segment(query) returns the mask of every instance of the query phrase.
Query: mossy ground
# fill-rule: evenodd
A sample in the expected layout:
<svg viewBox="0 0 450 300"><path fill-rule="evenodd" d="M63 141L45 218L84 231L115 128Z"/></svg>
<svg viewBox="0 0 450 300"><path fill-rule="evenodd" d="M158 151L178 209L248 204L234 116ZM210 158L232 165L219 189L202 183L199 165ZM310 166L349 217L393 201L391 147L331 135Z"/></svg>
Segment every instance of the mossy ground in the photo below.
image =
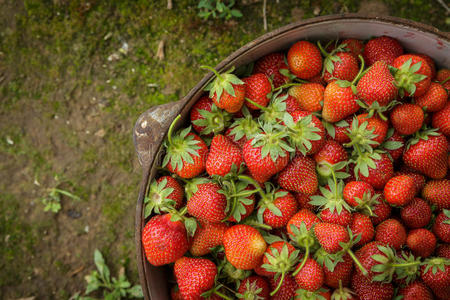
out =
<svg viewBox="0 0 450 300"><path fill-rule="evenodd" d="M132 126L139 114L150 106L177 100L188 92L204 73L198 66L216 64L236 49L264 33L261 3L237 6L244 14L243 18L229 21L217 20L205 21L197 17L196 1L175 0L173 10L166 10L166 1L110 1L82 0L24 1L2 0L0 4L0 178L0 290L0 299L35 296L39 299L66 299L76 292L85 290L84 275L94 268L92 258L94 249L99 248L115 271L125 264L132 282L137 282L134 242L134 210L140 176L140 168L134 153L131 137ZM303 1L268 1L267 13L269 31L301 18L314 17L314 7L320 7L320 15L359 11L359 0L325 1ZM390 10L390 14L429 23L443 30L448 30L444 13L436 1L407 0L393 1L385 1ZM40 199L55 185L80 196L80 202L63 196L61 210L57 215L44 211ZM165 41L165 59L159 60L155 55L161 39ZM119 51L126 43L128 49L125 54Z"/></svg>

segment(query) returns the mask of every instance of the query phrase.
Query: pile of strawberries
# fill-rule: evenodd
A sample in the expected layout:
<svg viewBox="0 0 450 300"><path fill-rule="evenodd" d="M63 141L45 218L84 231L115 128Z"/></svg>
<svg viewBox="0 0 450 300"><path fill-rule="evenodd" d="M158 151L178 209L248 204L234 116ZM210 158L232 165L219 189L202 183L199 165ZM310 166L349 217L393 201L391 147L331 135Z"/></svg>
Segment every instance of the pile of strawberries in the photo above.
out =
<svg viewBox="0 0 450 300"><path fill-rule="evenodd" d="M159 173L150 186L145 208L146 225L142 233L142 243L148 260L154 267L172 263L176 283L171 291L172 299L359 299L363 300L404 299L450 299L450 157L450 103L447 98L450 87L450 69L437 71L434 62L427 54L408 53L396 39L382 35L366 42L350 39L323 44L300 41L291 46L287 53L273 53L261 58L252 65L220 74L208 67L216 76L206 88L207 93L194 104L190 113L190 126L174 132L179 116L172 124L164 144L165 156Z"/></svg>

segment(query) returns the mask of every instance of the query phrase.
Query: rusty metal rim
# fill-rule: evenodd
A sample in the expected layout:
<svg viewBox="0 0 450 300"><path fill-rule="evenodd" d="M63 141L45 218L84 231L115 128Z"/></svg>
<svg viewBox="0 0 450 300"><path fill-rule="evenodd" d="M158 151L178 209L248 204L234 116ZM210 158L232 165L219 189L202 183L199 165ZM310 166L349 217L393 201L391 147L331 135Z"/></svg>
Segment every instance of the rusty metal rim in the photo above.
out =
<svg viewBox="0 0 450 300"><path fill-rule="evenodd" d="M275 36L281 35L294 29L301 27L305 27L320 23L343 20L354 20L369 21L400 26L409 27L422 32L430 33L450 42L450 32L443 32L432 26L413 21L391 16L375 17L362 16L357 14L339 14L319 17L292 23L274 30L265 34L251 42L248 43L231 54L217 65L216 69L220 71L229 67L239 57L256 46L262 44ZM150 299L151 292L148 280L150 271L141 243L141 234L144 223L143 214L143 201L146 194L148 184L151 179L151 173L155 173L157 160L153 159L148 165L144 165L138 199L136 207L135 234L135 239L137 255L138 271L145 299ZM198 83L195 87L191 89L187 95L180 100L183 104L177 113L186 114L189 108L185 104L208 83L213 77L213 73L207 73ZM155 155L161 150L161 144Z"/></svg>

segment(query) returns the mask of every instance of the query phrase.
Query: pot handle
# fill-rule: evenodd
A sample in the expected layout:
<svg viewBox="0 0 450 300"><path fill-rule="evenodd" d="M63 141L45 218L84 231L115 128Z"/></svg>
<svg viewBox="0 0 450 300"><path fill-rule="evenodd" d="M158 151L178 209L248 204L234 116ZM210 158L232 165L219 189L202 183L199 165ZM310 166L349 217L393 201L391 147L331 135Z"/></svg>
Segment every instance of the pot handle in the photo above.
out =
<svg viewBox="0 0 450 300"><path fill-rule="evenodd" d="M152 107L140 115L135 124L133 132L133 139L139 162L142 167L147 167L153 162L155 155L159 148L162 141L166 134L171 123L177 114L179 114L186 102L186 98L178 101Z"/></svg>

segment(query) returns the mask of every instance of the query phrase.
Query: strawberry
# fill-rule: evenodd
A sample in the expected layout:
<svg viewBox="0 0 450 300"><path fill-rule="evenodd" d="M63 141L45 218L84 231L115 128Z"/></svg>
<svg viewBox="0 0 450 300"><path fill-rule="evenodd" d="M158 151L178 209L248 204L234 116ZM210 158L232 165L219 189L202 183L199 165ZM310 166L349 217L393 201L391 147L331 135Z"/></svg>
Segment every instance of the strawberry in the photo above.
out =
<svg viewBox="0 0 450 300"><path fill-rule="evenodd" d="M289 160L288 152L293 150L281 139L287 135L281 131L277 132L276 131L278 125L265 124L263 127L264 132L255 135L253 138L246 142L243 148L243 154L244 160L253 178L262 183L268 181L269 178L283 169L288 164Z"/></svg>
<svg viewBox="0 0 450 300"><path fill-rule="evenodd" d="M180 116L177 116L169 128L168 137L163 144L166 150L166 154L163 161L162 166L167 168L170 172L174 173L183 178L192 178L197 176L204 172L206 167L206 159L208 151L208 148L204 141L198 136L192 132L190 127L184 129L180 131L176 135L172 137L172 132L175 124L178 120Z"/></svg>
<svg viewBox="0 0 450 300"><path fill-rule="evenodd" d="M410 96L414 95L414 96L418 97L424 94L428 89L431 83L431 68L424 59L418 56L411 54L407 54L397 57L393 62L392 66L397 69L394 76L396 81L397 87L399 87L399 93L402 98L403 95Z"/></svg>
<svg viewBox="0 0 450 300"><path fill-rule="evenodd" d="M239 79L236 75L232 74L234 68L230 69L224 73L220 74L214 69L207 66L202 66L205 68L213 72L216 76L216 77L211 83L206 86L205 90L209 92L209 96L218 107L225 110L230 113L235 113L239 111L244 103L244 99L246 91L246 86L243 81Z"/></svg>
<svg viewBox="0 0 450 300"><path fill-rule="evenodd" d="M224 176L230 172L234 164L238 170L243 162L242 152L240 148L230 140L226 136L219 134L212 139L209 152L206 163L206 171L210 176L215 175Z"/></svg>
<svg viewBox="0 0 450 300"><path fill-rule="evenodd" d="M360 180L369 183L374 188L378 190L383 189L385 185L388 181L393 175L393 164L387 154L381 153L379 159L372 159L375 164L376 168L368 167L368 174L363 174L360 170L358 173Z"/></svg>
<svg viewBox="0 0 450 300"><path fill-rule="evenodd" d="M217 273L217 267L213 262L207 259L197 258L181 257L175 262L174 269L175 276L179 287L180 293L183 299L201 299L201 295L213 287Z"/></svg>
<svg viewBox="0 0 450 300"><path fill-rule="evenodd" d="M318 186L318 182L317 177L315 170L315 163L310 157L301 155L296 155L292 161L279 173L277 180L278 184L283 188L290 191L300 192L304 194L310 195L314 194L317 190Z"/></svg>
<svg viewBox="0 0 450 300"><path fill-rule="evenodd" d="M432 213L430 205L425 201L419 198L414 198L409 204L401 208L401 212L400 213L402 221L407 227L412 228L420 228L424 227L430 223Z"/></svg>
<svg viewBox="0 0 450 300"><path fill-rule="evenodd" d="M410 177L406 175L400 175L391 178L386 184L384 188L384 195L386 200L390 205L397 206L406 206L409 202L413 200L416 190L414 180Z"/></svg>
<svg viewBox="0 0 450 300"><path fill-rule="evenodd" d="M352 276L351 284L352 288L357 294L360 300L391 300L394 294L394 286L390 283L382 283L374 281L374 283L361 274L357 273Z"/></svg>
<svg viewBox="0 0 450 300"><path fill-rule="evenodd" d="M380 198L377 204L373 204L372 211L374 215L370 217L373 224L376 225L380 224L380 223L389 218L391 214L392 208L384 199L385 198Z"/></svg>
<svg viewBox="0 0 450 300"><path fill-rule="evenodd" d="M301 225L303 223L304 223L306 227L307 230L310 230L313 225L318 223L321 221L320 220L314 213L307 209L302 209L296 213L288 222L287 227L286 225L287 230L290 235L294 235L293 228L293 226L298 228L299 230Z"/></svg>
<svg viewBox="0 0 450 300"><path fill-rule="evenodd" d="M438 128L440 132L442 132L446 137L450 138L450 101L447 101L446 106L441 110L434 113L432 117L432 124L434 128Z"/></svg>
<svg viewBox="0 0 450 300"><path fill-rule="evenodd" d="M310 196L302 193L294 192L293 193L293 194L297 201L299 205L299 208L303 208L311 210L315 209L314 208L314 206L309 203L311 201Z"/></svg>
<svg viewBox="0 0 450 300"><path fill-rule="evenodd" d="M387 64L391 65L395 58L403 54L403 48L397 40L393 38L386 36L380 36L369 41L364 47L363 56L368 66L372 65L378 61L382 61Z"/></svg>
<svg viewBox="0 0 450 300"><path fill-rule="evenodd" d="M315 254L316 260L323 266L324 278L324 284L330 287L334 288L338 288L340 285L347 286L349 285L351 277L353 270L353 261L349 254L346 254L342 256L338 255L337 257L334 257L329 254L322 248L317 250ZM336 259L333 263L332 259Z"/></svg>
<svg viewBox="0 0 450 300"><path fill-rule="evenodd" d="M421 277L423 281L434 293L439 299L450 299L450 264L447 259L441 258L430 258L422 265L421 270Z"/></svg>
<svg viewBox="0 0 450 300"><path fill-rule="evenodd" d="M449 81L450 75L450 69L440 69L436 74L436 81L437 81L442 84L444 88L448 91L450 91L450 79Z"/></svg>
<svg viewBox="0 0 450 300"><path fill-rule="evenodd" d="M197 229L192 240L189 251L192 255L197 256L202 256L206 254L210 253L211 249L222 244L223 237L225 232L229 227L226 223L217 223L201 222Z"/></svg>
<svg viewBox="0 0 450 300"><path fill-rule="evenodd" d="M360 107L356 100L358 99L357 95L353 91L351 86L347 82L339 81L333 81L328 84L325 89L323 99L323 105L322 116L325 121L333 123L343 120L357 112L360 108Z"/></svg>
<svg viewBox="0 0 450 300"><path fill-rule="evenodd" d="M288 71L288 67L285 62L285 58L283 53L271 53L257 60L254 66L253 70L253 74L264 73L267 77L272 78L272 81L275 88L277 88L288 82L289 78L282 73Z"/></svg>
<svg viewBox="0 0 450 300"><path fill-rule="evenodd" d="M407 236L406 243L411 251L415 256L419 256L423 258L429 257L434 251L436 246L437 241L435 235L430 231L426 229L421 228L417 229L414 229L409 232Z"/></svg>
<svg viewBox="0 0 450 300"><path fill-rule="evenodd" d="M363 53L364 45L362 41L357 39L346 39L341 42L342 47L344 44L345 46L345 48L349 50L350 53L354 55L355 59L356 58Z"/></svg>
<svg viewBox="0 0 450 300"><path fill-rule="evenodd" d="M319 289L315 291L310 291L303 289L298 289L296 290L294 299L316 300L331 300L331 295L330 291L322 287L322 288Z"/></svg>
<svg viewBox="0 0 450 300"><path fill-rule="evenodd" d="M339 214L336 209L332 211L328 208L326 208L320 212L320 217L322 220L324 222L341 225L341 226L346 227L351 224L352 218L352 214L346 209L342 209Z"/></svg>
<svg viewBox="0 0 450 300"><path fill-rule="evenodd" d="M428 201L431 205L435 205L439 209L450 209L450 179L443 179L441 180L434 180L428 181L422 191L422 195L424 199Z"/></svg>
<svg viewBox="0 0 450 300"><path fill-rule="evenodd" d="M181 221L171 221L171 214L165 214L153 216L145 226L142 232L142 244L148 261L155 266L159 266L174 262L185 254L189 248L186 229L184 225Z"/></svg>
<svg viewBox="0 0 450 300"><path fill-rule="evenodd" d="M174 300L183 300L183 299L179 290L178 285L176 285L171 288L171 299Z"/></svg>
<svg viewBox="0 0 450 300"><path fill-rule="evenodd" d="M319 111L322 109L321 103L324 99L324 93L325 89L324 86L318 83L307 83L291 87L288 92L288 94L294 97L297 101L301 110L312 112Z"/></svg>
<svg viewBox="0 0 450 300"><path fill-rule="evenodd" d="M234 225L225 232L223 239L223 243L227 260L236 268L246 270L250 270L257 266L265 251L267 246L261 234L254 228L248 225Z"/></svg>
<svg viewBox="0 0 450 300"><path fill-rule="evenodd" d="M350 116L340 121L330 125L332 125L332 127L328 125L324 121L325 126L327 130L327 138L332 139L341 144L349 143L350 142L350 138L347 134L353 119L353 116Z"/></svg>
<svg viewBox="0 0 450 300"><path fill-rule="evenodd" d="M231 207L227 212L229 216L228 221L238 223L246 218L251 215L254 210L256 198L254 192L257 192L249 184L245 182L239 181L237 184L235 183L233 188L233 182L230 187L230 189L226 196L229 200L229 205ZM244 195L238 196L235 195L243 192ZM248 195L251 191L252 194Z"/></svg>
<svg viewBox="0 0 450 300"><path fill-rule="evenodd" d="M372 280L379 272L374 272L373 267L380 263L374 259L374 255L378 255L387 256L381 251L380 247L385 245L384 243L377 241L373 241L366 244L355 252L356 257L363 267L368 271L368 275L367 279ZM361 275L361 271L357 268L355 273Z"/></svg>
<svg viewBox="0 0 450 300"><path fill-rule="evenodd" d="M292 113L284 115L283 121L287 128L289 144L296 147L297 153L300 153L304 155L311 155L319 151L325 142L325 129L320 119L313 115L312 113L304 111L296 111Z"/></svg>
<svg viewBox="0 0 450 300"><path fill-rule="evenodd" d="M209 136L210 135L221 132L230 125L231 115L228 113L218 108L209 97L205 95L200 98L192 107L190 113L190 119L193 127L195 131L201 135Z"/></svg>
<svg viewBox="0 0 450 300"><path fill-rule="evenodd" d="M403 155L405 143L405 139L393 128L389 128L384 142L382 143L380 147L382 148L389 154L393 161L395 161L399 160L402 155Z"/></svg>
<svg viewBox="0 0 450 300"><path fill-rule="evenodd" d="M427 63L431 70L431 74L430 78L433 79L436 77L436 66L434 61L429 55L421 53L414 53L414 55L420 57Z"/></svg>
<svg viewBox="0 0 450 300"><path fill-rule="evenodd" d="M293 298L295 294L295 292L298 286L294 278L289 274L287 274L282 282L281 286L280 287L276 293L269 299L274 300L289 300ZM270 278L270 282L271 290L274 290L278 285L281 278Z"/></svg>
<svg viewBox="0 0 450 300"><path fill-rule="evenodd" d="M404 170L406 171L403 171L395 172L393 176L406 175L410 177L414 180L414 182L416 189L416 194L419 194L422 190L425 185L425 176L424 176L421 174L417 173L414 171L408 171Z"/></svg>
<svg viewBox="0 0 450 300"><path fill-rule="evenodd" d="M311 258L307 258L306 261L298 272L294 272L294 277L300 289L304 289L308 291L315 291L319 289L323 285L324 281L324 273L322 267L317 262L317 261Z"/></svg>
<svg viewBox="0 0 450 300"><path fill-rule="evenodd" d="M299 110L303 110L303 109L300 105L299 101L293 96L289 94L288 94L287 98L284 101L286 105L286 107L285 111L289 113L293 113L295 111ZM281 95L279 96L283 96L285 95Z"/></svg>
<svg viewBox="0 0 450 300"><path fill-rule="evenodd" d="M357 207L358 205L362 204L365 199L371 198L372 195L375 195L375 192L373 188L369 183L361 181L351 181L346 184L343 191L343 196L345 200L349 205L353 207Z"/></svg>
<svg viewBox="0 0 450 300"><path fill-rule="evenodd" d="M316 167L319 174L324 177L329 177L332 175L332 171L343 171L343 168L337 170L334 165L340 162L346 162L348 159L348 155L344 147L337 142L333 140L326 140L326 141L322 148L314 155L314 159L317 165Z"/></svg>
<svg viewBox="0 0 450 300"><path fill-rule="evenodd" d="M391 74L386 63L382 61L378 61L373 64L365 75L362 76L357 85L358 97L363 101L370 107L375 101L382 107L386 106L390 103L397 98L398 89L394 83L394 78Z"/></svg>
<svg viewBox="0 0 450 300"><path fill-rule="evenodd" d="M322 58L319 50L317 46L307 41L299 41L291 46L288 52L287 57L287 61L290 71L296 76L301 79L309 79L317 75L321 72L322 68Z"/></svg>
<svg viewBox="0 0 450 300"><path fill-rule="evenodd" d="M265 278L258 276L253 275L246 278L242 281L239 287L238 292L235 296L239 299L252 299L265 300L269 300L270 296L269 297L270 289L269 284Z"/></svg>
<svg viewBox="0 0 450 300"><path fill-rule="evenodd" d="M441 84L432 81L429 88L423 95L414 97L415 103L421 107L427 112L436 112L441 110L445 107L447 103L448 93L445 89Z"/></svg>
<svg viewBox="0 0 450 300"><path fill-rule="evenodd" d="M413 281L415 282L411 283L404 287L402 287L398 290L398 294L399 296L403 296L402 300L415 300L419 299L424 300L433 300L434 298L431 292L427 286L422 282L418 281Z"/></svg>
<svg viewBox="0 0 450 300"><path fill-rule="evenodd" d="M342 288L341 286L341 288L334 290L333 294L331 296L332 298L330 299L349 300L358 300L359 298L354 292L347 288Z"/></svg>
<svg viewBox="0 0 450 300"><path fill-rule="evenodd" d="M450 243L450 211L444 209L443 211L438 214L435 220L435 222L432 228L433 233L441 240L446 243Z"/></svg>
<svg viewBox="0 0 450 300"><path fill-rule="evenodd" d="M163 176L153 181L150 186L148 197L145 197L144 202L146 204L144 213L144 217L146 218L151 215L153 211L159 214L167 208L172 207L176 209L180 209L183 203L184 193L182 186L178 182L177 180L170 176Z"/></svg>
<svg viewBox="0 0 450 300"><path fill-rule="evenodd" d="M404 163L409 167L424 174L425 175L434 179L440 179L446 176L447 170L447 159L448 147L446 139L443 135L432 130L427 130L429 131L420 132L417 138L413 139L408 149L404 152L403 159Z"/></svg>
<svg viewBox="0 0 450 300"><path fill-rule="evenodd" d="M411 104L403 104L395 107L391 113L390 120L393 126L398 133L402 135L408 135L412 134L416 132L421 128L424 121L424 113L419 105Z"/></svg>
<svg viewBox="0 0 450 300"><path fill-rule="evenodd" d="M225 219L227 215L225 211L227 204L227 199L224 194L221 193L221 188L218 184L211 182L207 182L196 185L196 190L189 198L187 204L187 210L189 214L195 217L201 221L208 222L216 223L221 221Z"/></svg>
<svg viewBox="0 0 450 300"><path fill-rule="evenodd" d="M450 244L441 244L436 248L436 252L435 253L437 257L441 257L445 258L450 259Z"/></svg>
<svg viewBox="0 0 450 300"><path fill-rule="evenodd" d="M350 239L348 233L344 227L336 224L326 223L322 222L315 225L314 232L320 244L328 253L332 254L337 252L342 249L340 243L347 243Z"/></svg>
<svg viewBox="0 0 450 300"><path fill-rule="evenodd" d="M352 221L350 225L350 229L354 236L356 236L361 235L360 240L354 245L358 246L361 246L373 240L375 233L374 227L369 217L363 214L359 213L355 213L354 212Z"/></svg>
<svg viewBox="0 0 450 300"><path fill-rule="evenodd" d="M388 128L388 122L383 120L377 116L375 116L369 117L369 115L365 113L357 116L358 123L356 123L362 126L366 121L368 123L366 129L366 130L370 131L374 131L371 133L376 136L371 139L376 143L373 145L378 145L382 143L384 140L387 134ZM350 137L352 140L352 134L351 132Z"/></svg>
<svg viewBox="0 0 450 300"><path fill-rule="evenodd" d="M249 108L254 110L258 110L261 106L266 107L269 102L271 97L272 87L271 83L266 75L262 73L257 73L245 78L242 80L245 84L245 98L251 100L244 103ZM256 103L257 105L252 104L252 102Z"/></svg>
<svg viewBox="0 0 450 300"><path fill-rule="evenodd" d="M405 244L406 238L406 231L403 225L398 221L394 219L388 219L379 224L376 228L375 241L383 242L381 243L394 247L397 251L403 245Z"/></svg>
<svg viewBox="0 0 450 300"><path fill-rule="evenodd" d="M326 57L324 61L324 71L323 76L324 80L328 83L337 79L340 80L352 81L357 75L359 70L358 61L356 57L352 54L347 52L335 52Z"/></svg>

